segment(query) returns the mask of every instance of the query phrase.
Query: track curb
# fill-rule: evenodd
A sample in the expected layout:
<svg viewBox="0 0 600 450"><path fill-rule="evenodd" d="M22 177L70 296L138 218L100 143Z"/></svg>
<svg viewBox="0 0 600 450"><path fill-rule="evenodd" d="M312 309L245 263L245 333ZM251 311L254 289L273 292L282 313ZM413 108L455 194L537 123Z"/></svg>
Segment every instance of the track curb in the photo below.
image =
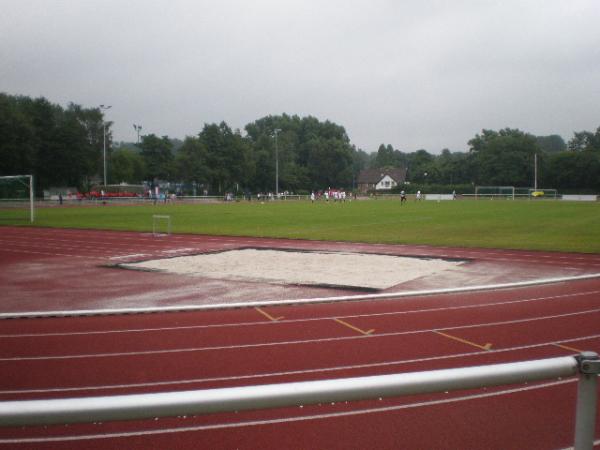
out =
<svg viewBox="0 0 600 450"><path fill-rule="evenodd" d="M82 310L36 311L12 313L0 313L0 320L11 319L32 318L69 317L113 315L163 313L168 312L184 312L242 308L276 306L282 306L337 302L342 301L378 300L391 300L401 298L434 295L439 295L468 292L507 289L540 285L600 278L600 273L575 276L539 279L518 282L487 285L468 286L456 288L450 288L377 294L364 294L329 297L319 297L303 299L268 300L228 303L220 303L201 305L184 305L157 307L96 309Z"/></svg>

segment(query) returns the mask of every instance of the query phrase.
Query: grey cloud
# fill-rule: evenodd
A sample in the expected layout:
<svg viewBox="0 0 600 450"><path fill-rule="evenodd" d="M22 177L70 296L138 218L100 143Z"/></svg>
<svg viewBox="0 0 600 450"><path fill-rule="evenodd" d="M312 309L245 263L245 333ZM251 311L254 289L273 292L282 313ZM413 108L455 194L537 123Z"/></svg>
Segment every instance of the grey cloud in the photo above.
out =
<svg viewBox="0 0 600 450"><path fill-rule="evenodd" d="M229 1L0 0L3 13L0 17L0 91L35 96L42 95L63 105L70 101L88 106L113 104L107 118L113 121L116 140L135 140L134 122L144 125L143 131L176 137L196 134L205 122L227 121L232 128L241 128L247 123L268 114L290 113L328 119L345 126L354 144L370 152L384 142L407 152L422 148L438 153L442 148L465 151L467 141L483 128L516 127L539 135L557 133L569 140L573 131L600 126L600 29L597 25L600 3L594 0L458 1L346 1L286 0Z"/></svg>

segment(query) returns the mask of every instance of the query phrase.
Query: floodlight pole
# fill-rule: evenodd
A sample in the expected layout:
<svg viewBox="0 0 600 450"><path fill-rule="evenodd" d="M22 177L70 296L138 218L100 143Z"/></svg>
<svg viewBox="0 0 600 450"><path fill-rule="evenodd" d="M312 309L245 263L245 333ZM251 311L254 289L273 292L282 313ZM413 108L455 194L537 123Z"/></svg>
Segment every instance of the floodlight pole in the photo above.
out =
<svg viewBox="0 0 600 450"><path fill-rule="evenodd" d="M106 157L106 124L103 117L102 119L103 123L103 174L104 186L108 185L107 184L107 178ZM106 106L104 105L100 105L99 108L104 111L109 109L113 106L110 105Z"/></svg>
<svg viewBox="0 0 600 450"><path fill-rule="evenodd" d="M133 126L137 133L137 144L139 144L140 140L140 131L142 130L142 126L137 124L133 124Z"/></svg>
<svg viewBox="0 0 600 450"><path fill-rule="evenodd" d="M537 153L535 153L534 156L534 190L537 191Z"/></svg>
<svg viewBox="0 0 600 450"><path fill-rule="evenodd" d="M282 130L280 129L275 129L274 132L275 141L276 159L276 198L278 198L279 190L279 172L278 151L278 133Z"/></svg>

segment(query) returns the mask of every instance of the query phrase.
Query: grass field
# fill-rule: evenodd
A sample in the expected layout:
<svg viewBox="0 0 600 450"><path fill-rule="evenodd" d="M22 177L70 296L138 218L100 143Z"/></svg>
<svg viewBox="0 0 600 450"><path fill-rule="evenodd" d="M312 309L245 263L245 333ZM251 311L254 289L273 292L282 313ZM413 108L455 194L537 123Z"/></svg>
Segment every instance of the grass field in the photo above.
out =
<svg viewBox="0 0 600 450"><path fill-rule="evenodd" d="M37 208L35 226L143 231L152 231L152 214L167 214L171 216L173 233L187 233L288 238L383 243L424 244L438 246L504 248L600 253L600 204L584 202L476 201L408 202L403 206L396 200L365 200L344 203L291 201L260 204L256 202L127 206L102 206ZM0 224L28 225L26 221L17 217L24 214L13 210L2 210L0 214Z"/></svg>

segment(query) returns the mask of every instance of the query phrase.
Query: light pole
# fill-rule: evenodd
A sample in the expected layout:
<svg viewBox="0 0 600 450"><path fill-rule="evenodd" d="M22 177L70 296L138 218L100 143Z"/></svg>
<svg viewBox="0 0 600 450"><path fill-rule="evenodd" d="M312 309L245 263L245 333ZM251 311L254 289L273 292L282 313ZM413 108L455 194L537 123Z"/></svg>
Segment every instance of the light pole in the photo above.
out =
<svg viewBox="0 0 600 450"><path fill-rule="evenodd" d="M537 193L537 179L538 175L537 170L537 153L535 153L534 156L534 189Z"/></svg>
<svg viewBox="0 0 600 450"><path fill-rule="evenodd" d="M275 129L274 132L275 141L276 157L276 196L278 199L279 189L279 173L278 152L278 133L281 132L281 129Z"/></svg>
<svg viewBox="0 0 600 450"><path fill-rule="evenodd" d="M108 185L107 184L107 179L106 158L106 124L103 117L102 119L103 123L103 174L104 186ZM112 105L100 105L99 108L104 111L110 109Z"/></svg>
<svg viewBox="0 0 600 450"><path fill-rule="evenodd" d="M140 131L142 130L142 126L137 124L133 124L133 126L137 133L137 144L139 144L140 138Z"/></svg>

